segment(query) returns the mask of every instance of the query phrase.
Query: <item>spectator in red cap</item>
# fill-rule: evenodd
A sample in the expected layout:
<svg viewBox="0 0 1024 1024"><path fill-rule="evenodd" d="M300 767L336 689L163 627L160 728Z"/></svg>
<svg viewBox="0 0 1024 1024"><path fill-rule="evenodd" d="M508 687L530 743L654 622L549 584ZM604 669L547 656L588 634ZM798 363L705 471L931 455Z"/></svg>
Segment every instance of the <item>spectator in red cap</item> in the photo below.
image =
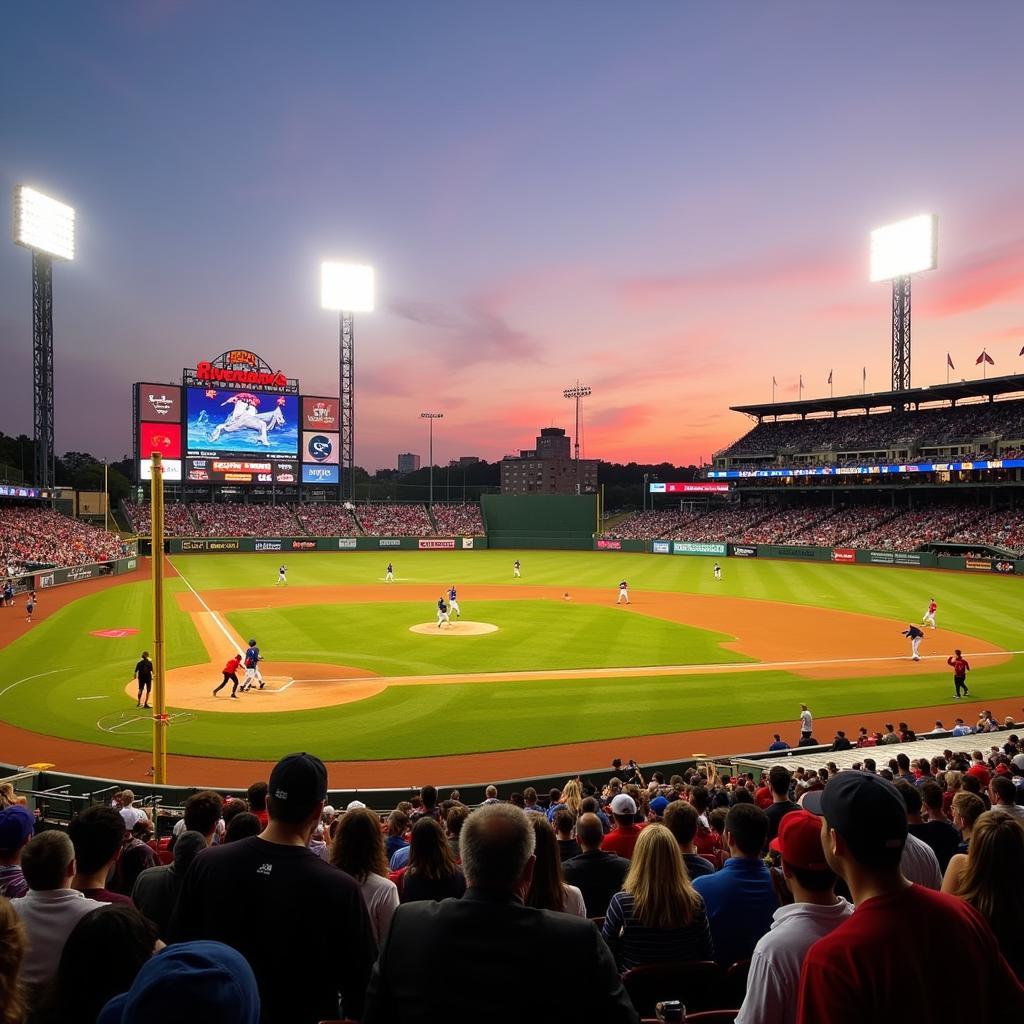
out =
<svg viewBox="0 0 1024 1024"><path fill-rule="evenodd" d="M900 862L908 832L905 804L895 786L878 776L850 771L837 774L822 791L806 795L803 807L822 816L822 843L828 865L846 882L857 911L809 950L802 969L796 1021L800 1024L862 1024L866 1021L906 1019L936 1024L966 1020L1010 1019L1024 1011L1024 989L1009 967L988 924L976 910L959 899L909 883L901 872ZM958 977L971 979L969 984L949 983L949 936L956 936L956 970ZM904 957L894 956L892 951L913 949L913 969Z"/></svg>
<svg viewBox="0 0 1024 1024"><path fill-rule="evenodd" d="M796 1000L802 963L809 947L846 920L853 912L853 905L835 894L837 876L829 867L822 847L820 818L808 812L797 809L780 820L777 837L770 843L770 849L781 855L783 876L796 902L775 910L771 929L758 942L753 951L745 998L736 1024L793 1024L796 1018Z"/></svg>

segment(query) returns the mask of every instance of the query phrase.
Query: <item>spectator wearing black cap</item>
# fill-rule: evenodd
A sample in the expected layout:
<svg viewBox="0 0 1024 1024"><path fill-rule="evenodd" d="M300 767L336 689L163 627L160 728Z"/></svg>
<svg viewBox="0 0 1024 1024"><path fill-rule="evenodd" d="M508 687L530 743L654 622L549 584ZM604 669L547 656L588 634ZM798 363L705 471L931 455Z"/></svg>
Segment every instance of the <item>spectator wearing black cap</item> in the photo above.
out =
<svg viewBox="0 0 1024 1024"><path fill-rule="evenodd" d="M171 864L152 867L142 871L136 880L132 892L132 901L141 912L156 925L160 937L166 941L169 933L169 924L185 874L197 854L207 847L207 838L197 831L186 831L178 837L173 853L174 860Z"/></svg>
<svg viewBox="0 0 1024 1024"><path fill-rule="evenodd" d="M923 800L920 790L903 780L897 780L894 784L903 799L907 809L909 835L915 837L925 843L935 854L940 872L944 873L951 858L956 852L960 842L960 836L956 828L948 822L940 820L925 821L922 816Z"/></svg>
<svg viewBox="0 0 1024 1024"><path fill-rule="evenodd" d="M766 844L768 821L765 812L753 805L744 803L733 806L726 817L724 839L731 855L720 871L694 879L694 888L704 900L712 934L716 961L725 967L749 957L756 943L770 928L773 915L779 904L769 872L761 857Z"/></svg>
<svg viewBox="0 0 1024 1024"><path fill-rule="evenodd" d="M366 983L377 952L371 922L356 882L308 850L308 841L321 816L327 793L327 773L323 762L308 753L287 754L274 768L269 779L269 825L260 835L209 848L195 858L185 878L171 924L171 940L179 942L202 938L223 942L239 951L252 967L259 982L264 1024L311 1024L324 1019L361 1016ZM223 895L232 893L230 911L224 908ZM339 993L343 1003L343 1014L338 1012Z"/></svg>
<svg viewBox="0 0 1024 1024"><path fill-rule="evenodd" d="M820 818L799 809L783 818L770 848L781 856L782 874L795 902L775 910L771 929L758 942L753 951L744 1002L736 1019L738 1024L794 1024L796 1013L796 1000L802 963L809 947L844 922L853 912L853 905L835 894L837 876L829 867L822 847Z"/></svg>
<svg viewBox="0 0 1024 1024"><path fill-rule="evenodd" d="M822 816L822 842L828 866L848 884L857 913L810 948L802 970L797 1015L798 1024L862 1024L866 1020L905 1019L933 1022L1010 1019L1024 1011L1024 989L1010 970L987 923L976 910L953 897L912 884L903 875L900 864L908 832L906 807L896 787L880 777L852 771L838 773L821 792L807 795L803 807ZM948 942L956 935L956 971L971 984L949 984ZM908 971L906 959L891 954L894 949L914 949L913 969Z"/></svg>

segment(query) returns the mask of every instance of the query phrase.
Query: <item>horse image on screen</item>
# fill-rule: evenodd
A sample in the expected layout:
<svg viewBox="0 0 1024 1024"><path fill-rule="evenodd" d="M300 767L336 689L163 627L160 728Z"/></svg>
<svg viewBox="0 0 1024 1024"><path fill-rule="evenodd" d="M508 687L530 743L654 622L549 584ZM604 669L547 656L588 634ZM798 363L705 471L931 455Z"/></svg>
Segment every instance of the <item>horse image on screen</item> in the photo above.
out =
<svg viewBox="0 0 1024 1024"><path fill-rule="evenodd" d="M214 456L225 453L242 454L258 454L264 457L293 458L297 457L299 436L299 397L294 395L210 388L187 388L187 447L189 456Z"/></svg>

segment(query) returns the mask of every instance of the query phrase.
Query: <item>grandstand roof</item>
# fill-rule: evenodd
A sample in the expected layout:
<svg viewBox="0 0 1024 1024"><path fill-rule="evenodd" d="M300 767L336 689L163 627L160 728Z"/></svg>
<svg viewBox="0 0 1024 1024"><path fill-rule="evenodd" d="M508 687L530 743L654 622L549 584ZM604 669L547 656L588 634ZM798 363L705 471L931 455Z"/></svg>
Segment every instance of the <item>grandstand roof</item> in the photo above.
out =
<svg viewBox="0 0 1024 1024"><path fill-rule="evenodd" d="M886 408L890 409L943 401L955 403L967 399L983 397L993 400L998 395L1024 392L1024 373L997 377L938 384L901 391L889 391L793 401L734 406L729 409L760 419L791 415L805 415L824 412L837 413L845 411Z"/></svg>

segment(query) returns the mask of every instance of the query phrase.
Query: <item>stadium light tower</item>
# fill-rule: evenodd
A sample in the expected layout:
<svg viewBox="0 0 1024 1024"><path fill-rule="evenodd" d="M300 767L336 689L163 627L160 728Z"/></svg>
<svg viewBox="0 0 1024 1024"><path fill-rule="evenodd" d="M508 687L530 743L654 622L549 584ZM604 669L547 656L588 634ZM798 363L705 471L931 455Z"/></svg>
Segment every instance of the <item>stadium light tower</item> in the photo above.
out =
<svg viewBox="0 0 1024 1024"><path fill-rule="evenodd" d="M575 386L563 390L563 396L567 399L575 399L575 432L574 436L575 448L575 487L577 496L581 493L580 471L579 467L580 451L579 435L580 431L580 400L592 394L592 390L589 386L581 385L577 378Z"/></svg>
<svg viewBox="0 0 1024 1024"><path fill-rule="evenodd" d="M432 509L433 499L433 473L434 463L432 451L432 438L433 420L443 418L444 414L439 412L434 413L428 412L424 412L420 414L421 418L428 420L429 430L429 453L428 457L430 465L429 468L429 500L428 505Z"/></svg>
<svg viewBox="0 0 1024 1024"><path fill-rule="evenodd" d="M879 228L871 232L870 261L870 278L872 282L892 280L892 391L908 391L911 386L911 275L937 268L937 217L933 214L923 214Z"/></svg>
<svg viewBox="0 0 1024 1024"><path fill-rule="evenodd" d="M54 481L54 408L53 371L52 263L55 259L70 261L74 259L75 229L75 212L73 208L25 185L16 185L13 194L13 237L15 243L32 251L33 334L33 419L35 450L35 482L38 487L51 487Z"/></svg>
<svg viewBox="0 0 1024 1024"><path fill-rule="evenodd" d="M345 497L346 489L351 500L355 499L354 460L354 313L359 312L370 312L374 310L375 274L373 266L325 261L321 265L321 308L338 312L340 325L339 394L342 416L341 435L343 478L339 480L339 499Z"/></svg>

